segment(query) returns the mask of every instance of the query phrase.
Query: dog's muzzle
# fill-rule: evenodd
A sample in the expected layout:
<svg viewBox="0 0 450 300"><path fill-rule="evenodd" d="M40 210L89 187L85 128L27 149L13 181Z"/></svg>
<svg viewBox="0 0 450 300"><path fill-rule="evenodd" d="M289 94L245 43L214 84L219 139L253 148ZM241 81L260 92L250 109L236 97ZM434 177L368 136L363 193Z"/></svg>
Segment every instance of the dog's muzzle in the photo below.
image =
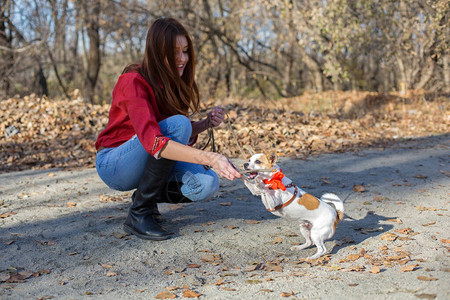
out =
<svg viewBox="0 0 450 300"><path fill-rule="evenodd" d="M258 172L252 172L246 177L251 180L252 179L256 178L256 177L258 174ZM245 170L249 170L249 163L244 163L244 165L243 165Z"/></svg>

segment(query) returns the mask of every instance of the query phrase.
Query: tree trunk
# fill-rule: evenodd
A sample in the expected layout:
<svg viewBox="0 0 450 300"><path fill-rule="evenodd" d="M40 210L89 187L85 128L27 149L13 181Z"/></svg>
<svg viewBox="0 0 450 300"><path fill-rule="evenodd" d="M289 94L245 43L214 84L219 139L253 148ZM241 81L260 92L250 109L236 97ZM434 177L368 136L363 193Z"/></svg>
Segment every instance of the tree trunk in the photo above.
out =
<svg viewBox="0 0 450 300"><path fill-rule="evenodd" d="M43 67L42 69L42 65L39 61L38 63L38 69L35 75L35 81L37 86L36 90L37 90L38 95L43 96L41 95L49 96L47 82L47 80L44 74Z"/></svg>
<svg viewBox="0 0 450 300"><path fill-rule="evenodd" d="M101 102L97 99L95 99L95 89L97 81L101 63L100 46L99 23L100 9L100 1L93 0L95 1L86 1L84 7L84 19L87 32L89 40L89 49L87 55L87 64L85 84L85 97L88 102L93 103L97 103Z"/></svg>
<svg viewBox="0 0 450 300"><path fill-rule="evenodd" d="M8 73L13 66L14 62L14 55L12 51L4 51L0 50L0 78L0 90L5 92L3 96L8 96L11 88L11 86L9 78ZM8 0L0 0L0 46L10 49L12 46L11 44L12 36L7 34L7 24L8 20L7 11L9 11L10 5Z"/></svg>
<svg viewBox="0 0 450 300"><path fill-rule="evenodd" d="M421 74L419 82L415 85L414 89L423 89L427 83L428 83L432 76L434 71L435 64L433 60L429 57L428 59L427 57L427 63L425 67L421 68Z"/></svg>
<svg viewBox="0 0 450 300"><path fill-rule="evenodd" d="M446 93L450 93L450 55L446 54L444 54L442 58L443 60L443 69L444 87L444 92Z"/></svg>

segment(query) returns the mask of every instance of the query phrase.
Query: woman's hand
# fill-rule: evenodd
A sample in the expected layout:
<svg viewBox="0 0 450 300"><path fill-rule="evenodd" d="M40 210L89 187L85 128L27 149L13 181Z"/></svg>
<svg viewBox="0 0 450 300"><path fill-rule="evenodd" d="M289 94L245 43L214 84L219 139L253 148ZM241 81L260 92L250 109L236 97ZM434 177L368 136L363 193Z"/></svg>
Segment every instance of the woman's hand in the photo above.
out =
<svg viewBox="0 0 450 300"><path fill-rule="evenodd" d="M219 176L223 177L229 180L234 180L235 178L239 178L242 176L237 170L228 158L223 155L217 153L213 153L209 153L212 154L211 161L209 165L217 172Z"/></svg>
<svg viewBox="0 0 450 300"><path fill-rule="evenodd" d="M164 158L179 161L198 164L202 165L206 165L212 167L216 173L220 176L230 180L241 177L241 175L233 165L228 158L221 154L213 152L204 151L188 146L182 144L172 140L169 140L161 151L160 155Z"/></svg>
<svg viewBox="0 0 450 300"><path fill-rule="evenodd" d="M225 113L224 112L221 106L218 106L214 108L208 113L207 119L208 121L208 125L212 127L216 127L220 125L224 120Z"/></svg>

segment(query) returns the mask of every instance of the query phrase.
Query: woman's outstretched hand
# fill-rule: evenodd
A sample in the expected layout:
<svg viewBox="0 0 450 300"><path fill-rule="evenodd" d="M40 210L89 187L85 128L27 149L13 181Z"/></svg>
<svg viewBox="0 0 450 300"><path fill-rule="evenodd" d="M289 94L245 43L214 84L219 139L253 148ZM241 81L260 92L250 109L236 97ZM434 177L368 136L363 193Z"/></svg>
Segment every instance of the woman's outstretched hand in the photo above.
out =
<svg viewBox="0 0 450 300"><path fill-rule="evenodd" d="M207 118L209 122L209 125L213 127L217 127L218 126L224 121L225 113L221 106L216 106L218 107L213 108L208 114Z"/></svg>
<svg viewBox="0 0 450 300"><path fill-rule="evenodd" d="M239 178L242 176L234 166L228 158L223 155L216 153L212 153L213 155L210 165L218 174L220 176L225 178L229 180L234 180L235 178Z"/></svg>

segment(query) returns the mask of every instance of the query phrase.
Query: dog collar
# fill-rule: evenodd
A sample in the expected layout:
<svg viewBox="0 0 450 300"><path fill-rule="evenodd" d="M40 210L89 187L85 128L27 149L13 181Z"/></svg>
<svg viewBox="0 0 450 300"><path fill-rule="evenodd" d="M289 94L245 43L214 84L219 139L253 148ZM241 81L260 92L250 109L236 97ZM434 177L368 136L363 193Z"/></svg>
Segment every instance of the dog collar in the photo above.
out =
<svg viewBox="0 0 450 300"><path fill-rule="evenodd" d="M285 207L292 203L296 197L298 193L298 188L294 185L292 183L287 186L290 187L294 186L295 188L294 194L293 195L290 200L282 204L278 205L273 209L271 209L267 208L268 211L273 212L280 209Z"/></svg>

